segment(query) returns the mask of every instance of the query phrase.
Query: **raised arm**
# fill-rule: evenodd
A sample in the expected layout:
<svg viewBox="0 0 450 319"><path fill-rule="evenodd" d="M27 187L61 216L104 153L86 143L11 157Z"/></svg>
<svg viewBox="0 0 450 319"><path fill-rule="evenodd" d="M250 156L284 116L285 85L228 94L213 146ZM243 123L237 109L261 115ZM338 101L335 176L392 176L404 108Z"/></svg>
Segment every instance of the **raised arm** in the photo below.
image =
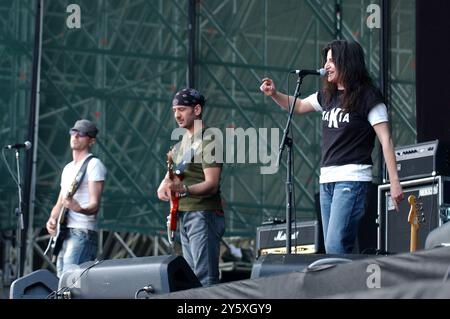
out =
<svg viewBox="0 0 450 319"><path fill-rule="evenodd" d="M274 83L272 79L268 78L264 78L260 87L260 89L266 96L270 96L282 109L288 110L290 105L293 102L294 98L285 94L277 91ZM294 112L298 114L301 114L310 112L314 112L315 110L311 104L307 101L298 98L296 101Z"/></svg>

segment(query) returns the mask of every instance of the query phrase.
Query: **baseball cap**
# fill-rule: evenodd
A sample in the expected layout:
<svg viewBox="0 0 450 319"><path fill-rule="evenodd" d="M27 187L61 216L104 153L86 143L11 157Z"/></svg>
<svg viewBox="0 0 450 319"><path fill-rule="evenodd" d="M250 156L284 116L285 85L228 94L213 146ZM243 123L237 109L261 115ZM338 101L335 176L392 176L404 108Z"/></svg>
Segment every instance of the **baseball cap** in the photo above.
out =
<svg viewBox="0 0 450 319"><path fill-rule="evenodd" d="M74 126L70 129L73 130L74 130L85 133L90 137L93 138L95 138L98 132L98 130L95 124L90 121L85 119L81 119L81 120L76 121Z"/></svg>

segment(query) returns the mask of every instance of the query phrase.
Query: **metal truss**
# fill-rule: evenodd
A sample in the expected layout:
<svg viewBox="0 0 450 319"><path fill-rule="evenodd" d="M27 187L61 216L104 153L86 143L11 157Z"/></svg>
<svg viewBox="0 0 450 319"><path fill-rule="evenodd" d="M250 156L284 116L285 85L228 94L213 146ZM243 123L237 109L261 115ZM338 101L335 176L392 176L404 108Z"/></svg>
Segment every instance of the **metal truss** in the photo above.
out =
<svg viewBox="0 0 450 319"><path fill-rule="evenodd" d="M259 91L260 79L269 74L281 86L287 71L297 66L296 62L300 56L306 56L307 63L319 65L318 56L304 52L317 51L318 37L311 41L310 33L317 34L325 31L320 23L312 17L311 11L304 2L284 2L282 8L270 1L211 1L200 6L200 77L201 85L213 101L206 111L208 124L223 129L230 127L247 129L252 128L275 128L281 131L284 127L286 116L275 108ZM283 159L280 169L276 175L260 175L260 165L227 164L224 171L225 199L230 229L240 235L251 234L262 221L271 217L284 217L284 178L286 167ZM315 139L320 130L318 117L314 116L293 122L295 163L294 185L297 190L297 218L314 218L314 199L320 155L320 151ZM295 23L296 14L303 10L308 17L301 24ZM312 83L306 83L306 93L312 93ZM247 155L249 159L251 151L247 144ZM291 19L294 23L285 23ZM262 141L263 146L269 141ZM304 33L298 31L303 27Z"/></svg>
<svg viewBox="0 0 450 319"><path fill-rule="evenodd" d="M30 1L0 1L0 114L0 135L2 143L1 148L5 145L23 141L27 135L31 90L31 77L34 35L35 3ZM15 157L13 151L4 151L0 166L0 249L2 276L2 283L8 285L17 277L20 246L16 235L19 226L15 211L18 206L18 193L14 179L17 179L15 167ZM19 165L23 166L25 157L21 153ZM13 171L9 172L5 161ZM23 181L23 175L19 180Z"/></svg>
<svg viewBox="0 0 450 319"><path fill-rule="evenodd" d="M99 124L100 130L96 152L108 168L108 182L105 189L102 222L104 228L146 232L154 232L164 228L165 215L161 204L156 200L156 183L165 175L165 153L168 149L171 127L167 125L171 117L170 100L175 88L173 84L179 82L185 73L185 42L180 31L186 19L176 6L166 1L130 1L126 2L98 1L93 3L86 1L81 3L83 26L78 30L67 30L62 23L59 30L54 28L51 19L45 26L45 34L43 61L46 72L42 81L52 94L50 103L41 115L43 135L47 135L43 155L50 160L43 161L38 171L51 172L37 183L51 183L53 195L42 194L39 198L45 208L56 198L59 176L63 164L69 161L70 153L66 151L68 138L67 131L77 118L82 117L93 119ZM48 2L45 10L61 20L66 16L62 3ZM58 169L48 168L49 163L57 163ZM56 129L46 124L57 123ZM60 157L54 156L59 148Z"/></svg>
<svg viewBox="0 0 450 319"><path fill-rule="evenodd" d="M362 44L366 52L369 69L376 80L379 75L380 51L380 30L369 29L366 24L367 8L374 1L287 1L282 3L271 1L208 1L200 6L200 77L201 85L215 103L207 109L208 121L219 127L267 127L284 128L286 114L278 111L271 100L262 97L258 90L260 79L267 75L275 79L279 89L292 92L292 86L282 88L287 72L295 68L317 68L321 64L319 53L324 44L336 37L357 40ZM414 57L414 45L406 40L413 37L414 2L394 1L391 8L393 25L391 57L393 70L390 75L390 93L392 121L394 138L399 144L412 143L416 134L413 122L415 118L414 73L411 63ZM231 226L239 233L239 226L252 225L253 229L269 216L284 217L284 177L285 165L281 166L278 174L271 176L259 175L256 166L227 165L230 169L226 171L225 184L229 190L225 195ZM294 183L297 190L297 211L300 219L314 217L315 208L314 195L317 191L320 154L321 124L316 116L295 119L293 127L296 159ZM304 96L315 91L319 82L310 80L303 90ZM412 37L404 39L406 33Z"/></svg>
<svg viewBox="0 0 450 319"><path fill-rule="evenodd" d="M0 3L0 85L1 89L0 98L0 108L2 115L0 119L0 133L1 139L5 145L23 140L26 135L28 112L30 98L32 53L34 32L33 27L34 13L33 4L26 1L5 1ZM0 214L1 224L0 229L8 229L15 226L14 214L11 214L17 206L17 188L2 158L0 168L0 174L2 181L0 185ZM10 167L14 169L14 152L5 153L5 157Z"/></svg>
<svg viewBox="0 0 450 319"><path fill-rule="evenodd" d="M42 105L40 119L39 160L37 166L37 181L35 226L44 225L50 209L55 202L59 191L59 181L62 168L71 160L68 145L68 130L78 118L87 118L96 121L100 129L97 146L93 151L99 156L108 168L108 178L104 192L100 227L116 233L117 245L125 247L115 231L138 232L155 236L164 231L167 207L156 199L156 189L165 172L165 156L170 144L170 134L173 127L170 102L178 84L183 82L186 72L185 7L182 1L80 1L82 24L80 29L69 29L66 25L66 3L62 1L47 1L44 8L45 16L42 63Z"/></svg>

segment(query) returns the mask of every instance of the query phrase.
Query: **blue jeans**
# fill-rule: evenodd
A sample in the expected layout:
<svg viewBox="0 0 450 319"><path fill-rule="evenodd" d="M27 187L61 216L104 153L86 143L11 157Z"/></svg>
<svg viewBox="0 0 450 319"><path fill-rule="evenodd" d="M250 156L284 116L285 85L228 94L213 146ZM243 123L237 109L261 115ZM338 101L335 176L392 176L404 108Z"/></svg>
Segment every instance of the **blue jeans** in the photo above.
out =
<svg viewBox="0 0 450 319"><path fill-rule="evenodd" d="M67 235L57 259L57 274L59 278L71 265L78 265L85 262L95 260L97 254L98 240L97 232L89 230L83 229L69 228L67 231Z"/></svg>
<svg viewBox="0 0 450 319"><path fill-rule="evenodd" d="M220 246L221 239L224 233L225 227L225 223L224 216L222 211L191 211L189 212L179 212L178 215L180 222L180 233L183 256L203 286L209 286L219 283L219 268Z"/></svg>
<svg viewBox="0 0 450 319"><path fill-rule="evenodd" d="M352 253L357 235L360 221L364 214L364 208L366 193L370 182L346 181L348 182L339 182L320 184L320 198L322 222L323 228L325 248L327 254L339 254Z"/></svg>

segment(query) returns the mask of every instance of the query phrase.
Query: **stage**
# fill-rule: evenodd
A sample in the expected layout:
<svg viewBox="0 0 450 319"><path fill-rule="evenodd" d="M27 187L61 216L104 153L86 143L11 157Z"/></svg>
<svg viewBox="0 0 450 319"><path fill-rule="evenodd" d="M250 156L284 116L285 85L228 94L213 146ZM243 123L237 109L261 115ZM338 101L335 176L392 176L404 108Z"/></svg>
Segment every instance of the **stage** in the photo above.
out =
<svg viewBox="0 0 450 319"><path fill-rule="evenodd" d="M133 258L85 263L73 271L67 271L59 281L48 271L40 270L26 276L13 283L11 290L16 299L178 299L238 300L251 299L279 300L300 299L433 299L450 298L450 286L448 282L450 270L450 246L415 252L384 256L376 255L266 255L253 264L251 278L221 283L210 287L202 287L182 257L174 255ZM243 267L240 271L248 274L249 269L248 265L234 265L230 262L228 270Z"/></svg>

